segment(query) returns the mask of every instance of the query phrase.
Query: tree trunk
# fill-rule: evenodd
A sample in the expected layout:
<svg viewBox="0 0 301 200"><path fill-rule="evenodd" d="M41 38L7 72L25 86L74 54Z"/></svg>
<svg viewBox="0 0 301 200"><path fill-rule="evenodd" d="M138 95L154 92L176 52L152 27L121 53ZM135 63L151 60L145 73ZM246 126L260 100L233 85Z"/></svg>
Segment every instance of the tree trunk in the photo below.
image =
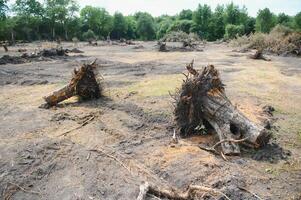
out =
<svg viewBox="0 0 301 200"><path fill-rule="evenodd" d="M95 75L94 70L96 66L95 60L93 63L84 65L78 70L74 69L74 75L69 84L63 88L44 98L46 102L46 105L42 105L42 107L47 108L57 105L58 103L67 99L73 96L77 95L85 99L99 98L101 95L102 89L97 81Z"/></svg>
<svg viewBox="0 0 301 200"><path fill-rule="evenodd" d="M193 62L187 66L187 70L194 76L187 76L187 78L183 84L176 99L177 103L175 111L176 121L182 136L186 136L194 133L198 127L202 125L209 126L206 124L210 124L219 136L220 141L225 140L236 140L242 138L246 138L245 142L252 144L256 147L264 146L268 141L270 135L264 127L256 125L252 122L233 106L229 99L226 97L224 86L221 81L218 72L213 65L209 65L199 72L193 68ZM222 142L221 145L224 154L231 155L236 155L240 153L240 151L238 143L232 142Z"/></svg>

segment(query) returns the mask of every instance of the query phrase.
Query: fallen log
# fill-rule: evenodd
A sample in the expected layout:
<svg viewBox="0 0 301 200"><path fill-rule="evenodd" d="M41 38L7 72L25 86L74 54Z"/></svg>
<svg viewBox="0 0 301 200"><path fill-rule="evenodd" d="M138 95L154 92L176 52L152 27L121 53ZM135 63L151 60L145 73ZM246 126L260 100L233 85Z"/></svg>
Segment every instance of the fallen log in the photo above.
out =
<svg viewBox="0 0 301 200"><path fill-rule="evenodd" d="M69 84L63 88L44 98L46 102L46 104L44 104L40 107L47 108L57 105L58 103L63 101L73 96L77 95L84 99L85 100L87 99L100 98L101 96L102 89L100 85L97 81L95 75L95 70L97 65L96 60L90 64L85 64L78 69L80 70L74 69L74 74Z"/></svg>
<svg viewBox="0 0 301 200"><path fill-rule="evenodd" d="M235 155L240 154L239 144L235 141L243 138L247 138L243 142L250 144L257 148L263 146L269 141L270 135L268 131L263 127L252 122L239 111L230 101L226 96L224 86L220 79L219 74L213 65L209 65L198 71L193 68L193 61L186 66L189 73L181 88L175 97L176 103L175 112L175 119L181 136L185 137L196 132L197 128L203 125L208 128L213 128L218 135L221 142L222 152L226 155Z"/></svg>

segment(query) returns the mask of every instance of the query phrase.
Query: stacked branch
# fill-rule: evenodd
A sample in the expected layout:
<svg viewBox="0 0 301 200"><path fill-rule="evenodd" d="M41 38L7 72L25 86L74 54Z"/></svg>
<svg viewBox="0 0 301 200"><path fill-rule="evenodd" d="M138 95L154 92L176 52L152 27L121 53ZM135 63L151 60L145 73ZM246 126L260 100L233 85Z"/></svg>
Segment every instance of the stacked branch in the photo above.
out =
<svg viewBox="0 0 301 200"><path fill-rule="evenodd" d="M198 126L212 127L218 135L221 142L222 152L227 155L235 155L240 154L240 150L239 145L236 141L243 138L242 142L248 143L255 147L260 147L264 145L268 142L270 135L264 127L257 125L252 122L239 111L230 101L226 96L224 86L221 80L218 72L213 65L206 66L200 71L195 70L193 67L193 61L186 67L189 73L181 88L175 98L176 99L175 118L179 131L182 136L187 136L196 132Z"/></svg>
<svg viewBox="0 0 301 200"><path fill-rule="evenodd" d="M78 69L74 69L74 74L69 84L63 88L44 98L46 102L46 104L41 107L48 108L57 105L58 103L63 101L73 96L78 96L85 100L90 99L96 98L100 98L101 97L102 89L99 83L97 82L95 74L95 70L97 66L96 61L96 60L90 64L85 64Z"/></svg>

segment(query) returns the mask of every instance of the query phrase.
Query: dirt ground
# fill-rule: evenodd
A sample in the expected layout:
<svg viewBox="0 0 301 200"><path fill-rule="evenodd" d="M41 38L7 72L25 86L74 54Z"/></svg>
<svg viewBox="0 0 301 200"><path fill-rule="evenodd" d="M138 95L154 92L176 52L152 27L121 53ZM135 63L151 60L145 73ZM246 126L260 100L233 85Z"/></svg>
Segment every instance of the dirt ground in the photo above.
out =
<svg viewBox="0 0 301 200"><path fill-rule="evenodd" d="M12 64L0 65L0 193L1 199L20 199L33 200L37 199L58 200L96 199L107 200L135 200L139 192L139 185L146 181L161 187L170 186L184 191L191 184L201 185L216 188L233 200L247 199L294 200L301 199L301 58L269 56L273 61L253 60L248 58L250 52L244 53L235 52L225 44L207 43L203 52L157 52L154 42L141 42L144 48L135 49L133 45L125 46L87 46L84 42L76 45L83 53L57 59L20 64ZM168 92L174 92L181 84L185 67L194 58L196 68L209 64L215 65L220 71L222 79L226 86L226 92L234 104L247 116L257 123L262 123L267 117L262 110L262 106L269 105L274 107L273 139L265 148L258 150L243 148L241 157L227 157L228 161L196 147L200 143L214 143L215 135L198 135L180 140L179 144L171 145L171 138L174 128L172 99ZM70 79L73 68L85 62L91 62L94 58L98 58L99 72L104 78L105 98L84 102L74 97L49 110L38 108L43 102L43 97L64 86ZM0 55L18 55L17 48L25 48L31 51L56 45L44 42L27 44L10 48L7 54L0 48ZM223 199L223 197L203 193L203 199ZM75 47L72 43L62 43L65 48ZM159 199L150 195L148 199Z"/></svg>

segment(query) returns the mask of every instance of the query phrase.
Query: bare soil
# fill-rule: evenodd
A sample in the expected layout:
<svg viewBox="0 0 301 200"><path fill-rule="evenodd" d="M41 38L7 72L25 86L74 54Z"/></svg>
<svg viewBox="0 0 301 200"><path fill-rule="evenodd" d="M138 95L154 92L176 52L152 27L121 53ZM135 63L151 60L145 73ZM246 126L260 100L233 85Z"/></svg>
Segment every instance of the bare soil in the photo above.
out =
<svg viewBox="0 0 301 200"><path fill-rule="evenodd" d="M0 199L46 199L67 200L82 199L135 200L139 192L139 185L146 181L159 186L171 186L184 191L190 184L204 185L218 189L234 200L247 199L258 199L251 193L255 193L262 199L280 200L287 199L301 200L301 58L270 56L271 62L248 59L251 52L243 53L233 52L233 48L220 44L207 43L203 52L158 52L154 42L139 42L144 48L133 48L133 46L89 46L83 43L75 45L71 43L62 43L63 47L70 49L75 47L85 52L81 54L72 54L62 59L52 59L20 64L8 64L0 66L0 150ZM181 85L185 65L195 58L195 67L212 64L217 67L226 86L226 92L230 99L244 114L257 123L263 123L269 116L263 112L262 107L269 104L274 107L273 139L265 148L258 150L244 148L241 157L227 157L228 161L199 148L198 144L214 144L217 139L214 134L198 135L180 140L179 144L171 145L171 139L174 128L172 98L168 95ZM104 79L105 98L84 102L77 98L72 98L49 110L38 108L44 102L43 97L64 86L70 79L73 68L91 60L98 58L99 70ZM22 45L28 52L47 47L55 47L54 43L31 43ZM18 46L9 48L8 54L1 50L0 56L7 54L12 56L19 55ZM206 193L204 199L224 199Z"/></svg>

